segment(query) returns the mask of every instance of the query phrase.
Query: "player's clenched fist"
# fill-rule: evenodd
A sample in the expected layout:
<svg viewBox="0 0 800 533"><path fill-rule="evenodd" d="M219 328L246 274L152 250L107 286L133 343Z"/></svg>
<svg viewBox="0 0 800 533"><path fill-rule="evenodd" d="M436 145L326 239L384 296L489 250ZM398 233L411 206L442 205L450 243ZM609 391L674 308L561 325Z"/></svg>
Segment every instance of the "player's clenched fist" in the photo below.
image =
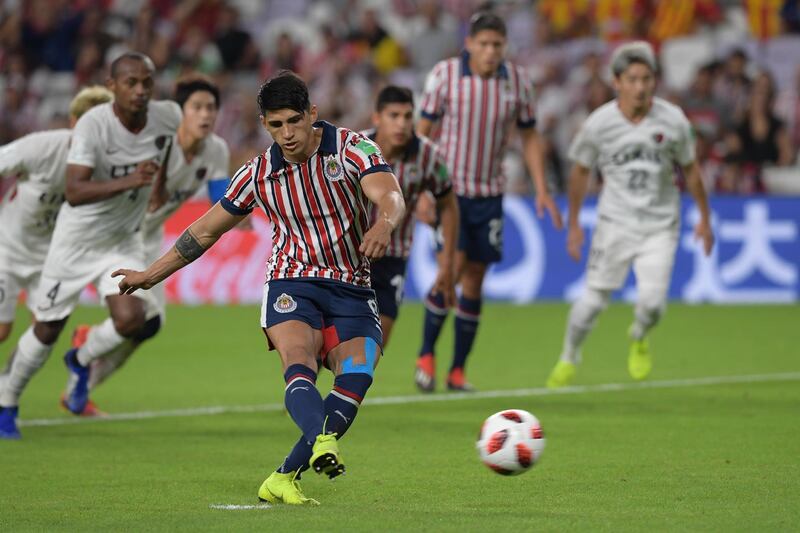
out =
<svg viewBox="0 0 800 533"><path fill-rule="evenodd" d="M359 251L371 260L377 260L384 256L390 240L393 229L392 225L385 219L379 219L364 236Z"/></svg>
<svg viewBox="0 0 800 533"><path fill-rule="evenodd" d="M153 160L150 160L139 163L136 167L133 173L128 176L131 183L131 188L140 188L152 184L160 167Z"/></svg>
<svg viewBox="0 0 800 533"><path fill-rule="evenodd" d="M144 272L142 272L126 269L120 269L112 273L113 278L123 276L123 279L119 283L119 290L121 295L126 294L131 294L139 289L148 290L154 285L148 279Z"/></svg>

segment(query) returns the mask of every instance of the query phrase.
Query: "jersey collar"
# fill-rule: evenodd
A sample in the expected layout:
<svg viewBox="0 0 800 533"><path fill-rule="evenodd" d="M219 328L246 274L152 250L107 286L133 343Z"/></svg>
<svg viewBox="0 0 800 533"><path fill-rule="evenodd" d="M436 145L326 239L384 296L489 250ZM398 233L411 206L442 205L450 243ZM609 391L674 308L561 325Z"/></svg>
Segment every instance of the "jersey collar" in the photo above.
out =
<svg viewBox="0 0 800 533"><path fill-rule="evenodd" d="M316 128L322 128L322 136L318 152L328 154L337 154L337 148L336 127L324 120L320 120L312 124ZM272 172L278 171L284 168L285 162L282 152L278 143L274 142L269 149Z"/></svg>
<svg viewBox="0 0 800 533"><path fill-rule="evenodd" d="M469 51L463 50L461 54L461 73L462 77L472 76L471 70L469 66L469 60L470 56ZM498 68L496 74L499 78L504 79L509 79L508 69L506 65L505 61L503 61Z"/></svg>

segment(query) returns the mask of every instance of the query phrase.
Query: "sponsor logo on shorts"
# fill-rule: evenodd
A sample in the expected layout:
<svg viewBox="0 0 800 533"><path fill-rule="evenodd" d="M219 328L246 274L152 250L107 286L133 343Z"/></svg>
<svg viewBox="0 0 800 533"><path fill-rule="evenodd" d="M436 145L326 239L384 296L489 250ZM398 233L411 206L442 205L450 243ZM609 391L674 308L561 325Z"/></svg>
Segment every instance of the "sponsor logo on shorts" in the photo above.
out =
<svg viewBox="0 0 800 533"><path fill-rule="evenodd" d="M371 310L373 314L377 317L379 314L379 310L378 305L375 299L369 299L367 303Z"/></svg>
<svg viewBox="0 0 800 533"><path fill-rule="evenodd" d="M272 307L278 312L281 313L289 313L295 311L297 308L297 302L289 295L282 293L276 300Z"/></svg>

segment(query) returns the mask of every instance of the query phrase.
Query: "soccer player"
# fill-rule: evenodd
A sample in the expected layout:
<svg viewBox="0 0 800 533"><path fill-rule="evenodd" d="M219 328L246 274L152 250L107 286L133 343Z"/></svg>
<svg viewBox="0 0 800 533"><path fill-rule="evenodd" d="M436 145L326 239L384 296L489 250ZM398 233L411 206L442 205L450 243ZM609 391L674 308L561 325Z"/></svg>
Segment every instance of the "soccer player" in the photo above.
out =
<svg viewBox="0 0 800 533"><path fill-rule="evenodd" d="M114 95L114 102L96 106L84 114L75 126L67 158L65 193L66 201L59 212L38 288L32 302L36 322L19 338L11 370L0 396L0 438L20 438L16 423L20 395L32 376L46 360L86 285L92 283L109 308L110 318L90 331L85 344L66 353L65 362L75 384L65 404L72 413L83 412L88 401L87 385L90 361L127 337L141 339L149 334L145 316L145 301L151 297L148 292L137 296L120 295L109 274L122 265L144 265L144 249L140 228L160 163L181 119L180 107L173 102L151 102L154 68L152 61L142 53L126 53L112 62L107 86Z"/></svg>
<svg viewBox="0 0 800 533"><path fill-rule="evenodd" d="M372 119L375 129L363 133L378 145L384 157L391 165L403 193L407 212L399 227L394 231L385 256L372 264L371 273L372 287L376 294L383 334L383 349L387 346L402 301L407 261L411 249L414 227L413 210L419 196L427 191L436 199L436 207L440 214L443 243L438 274L431 292L442 296L447 306L453 305L455 298L453 270L458 226L458 208L442 154L429 139L415 134L413 128L414 101L411 91L404 87L386 86L378 95ZM379 215L378 210L373 208L373 222Z"/></svg>
<svg viewBox="0 0 800 533"><path fill-rule="evenodd" d="M17 303L22 290L28 294L27 305L33 314L31 295L35 293L50 244L57 214L64 200L64 183L68 152L72 133L71 129L82 115L94 106L111 101L114 95L104 87L94 86L81 90L70 103L69 110L70 129L58 129L29 134L0 148L0 175L17 176L16 185L7 191L0 210L0 342L5 341L11 332L15 316ZM0 391L11 365L11 361L0 377Z"/></svg>
<svg viewBox="0 0 800 533"><path fill-rule="evenodd" d="M472 17L462 56L444 60L436 65L426 81L417 130L420 135L429 135L436 121L441 120L441 133L437 143L444 153L458 202L460 217L460 231L456 264L461 293L456 309L454 353L446 385L452 390L472 390L463 372L476 335L480 318L482 285L489 264L501 261L503 221L502 200L505 181L502 173L501 162L511 128L515 123L521 134L525 160L536 190L536 209L540 217L548 211L556 227L561 228L560 214L546 188L541 147L535 127L532 85L523 69L504 60L507 41L505 23L498 15L481 11ZM427 296L422 342L415 377L416 384L423 391L433 390L435 383L434 347L449 311L442 295L431 293Z"/></svg>
<svg viewBox="0 0 800 533"><path fill-rule="evenodd" d="M258 97L262 123L275 143L236 172L223 199L187 229L171 249L143 272L121 269L120 294L129 294L139 289L148 289L199 257L223 235L259 205L273 224L273 250L267 269L260 320L270 347L277 349L283 365L285 382L285 407L303 433L281 466L260 485L258 498L274 503L318 504L303 494L298 483L301 473L309 467L332 478L345 472L337 441L348 430L373 379L373 373L381 355L381 333L374 291L370 287L370 261L383 257L393 232L404 218L404 202L398 183L376 145L363 135L317 120L317 107L310 105L306 84L293 73L284 71L262 85ZM329 368L335 376L333 389L323 402L315 383L320 365ZM370 228L368 202L377 205L380 215Z"/></svg>
<svg viewBox="0 0 800 533"><path fill-rule="evenodd" d="M160 257L162 249L164 223L186 200L194 196L201 187L205 185L212 204L220 200L228 183L230 154L226 141L212 132L216 119L220 102L219 89L212 83L202 78L182 80L176 85L174 99L182 108L183 118L173 139L164 179L153 194L157 196L145 216L142 228L145 248L145 264L150 264ZM110 348L108 353L95 359L92 363L89 381L90 391L104 381L128 360L140 343L140 338L123 339L120 345ZM166 298L163 285L158 285L151 290L155 305L148 308L145 318L152 323L152 336L158 332L166 317ZM80 326L75 337L84 338L89 326Z"/></svg>
<svg viewBox="0 0 800 533"><path fill-rule="evenodd" d="M643 380L651 372L652 362L646 336L664 312L680 227L680 194L674 183L675 167L680 167L700 214L695 230L696 237L701 240L706 254L711 252L714 240L699 165L695 158L694 140L690 123L680 108L654 96L657 70L655 55L650 45L644 42L634 42L617 47L611 59L611 67L617 98L594 111L587 119L571 144L569 155L574 164L569 183L568 252L576 261L580 259L584 236L578 217L592 168L596 166L602 175L604 182L597 209L598 219L588 257L586 290L570 310L562 354L546 383L551 389L566 386L573 381L580 358L580 346L593 327L597 316L607 305L612 292L622 286L633 264L638 292L633 324L628 332L632 340L628 361L628 369L632 379Z"/></svg>

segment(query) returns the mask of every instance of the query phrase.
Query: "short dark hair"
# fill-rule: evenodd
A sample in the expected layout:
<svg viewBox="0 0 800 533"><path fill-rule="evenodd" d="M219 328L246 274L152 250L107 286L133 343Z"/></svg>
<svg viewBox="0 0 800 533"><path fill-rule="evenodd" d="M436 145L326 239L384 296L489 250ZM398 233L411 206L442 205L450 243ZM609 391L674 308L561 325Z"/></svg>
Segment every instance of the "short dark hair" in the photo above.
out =
<svg viewBox="0 0 800 533"><path fill-rule="evenodd" d="M283 70L260 86L257 100L261 115L265 115L267 111L274 111L282 109L289 109L302 113L309 111L310 105L308 89L304 81L292 71Z"/></svg>
<svg viewBox="0 0 800 533"><path fill-rule="evenodd" d="M414 105L414 101L412 91L408 88L394 85L390 85L383 88L378 94L376 102L376 111L381 112L388 104L397 103Z"/></svg>
<svg viewBox="0 0 800 533"><path fill-rule="evenodd" d="M505 37L507 34L506 25L503 19L498 15L490 11L478 11L470 18L469 34L472 38L478 33L485 30L495 31Z"/></svg>
<svg viewBox="0 0 800 533"><path fill-rule="evenodd" d="M202 78L193 78L180 81L176 84L174 95L174 99L182 108L191 96L196 92L204 91L212 94L214 98L216 107L219 108L220 104L220 92L216 85L209 80Z"/></svg>
<svg viewBox="0 0 800 533"><path fill-rule="evenodd" d="M110 76L113 80L118 75L120 66L124 61L140 61L145 63L151 70L155 70L154 64L150 57L145 54L138 52L125 52L112 61L110 68Z"/></svg>

